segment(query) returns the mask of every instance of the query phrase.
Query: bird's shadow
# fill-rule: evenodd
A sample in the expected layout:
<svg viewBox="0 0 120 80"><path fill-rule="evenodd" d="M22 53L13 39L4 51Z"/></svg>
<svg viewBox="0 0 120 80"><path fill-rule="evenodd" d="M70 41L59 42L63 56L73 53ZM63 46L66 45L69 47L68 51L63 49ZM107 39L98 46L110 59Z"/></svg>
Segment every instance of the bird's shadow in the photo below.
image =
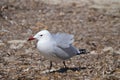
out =
<svg viewBox="0 0 120 80"><path fill-rule="evenodd" d="M67 67L65 68L61 68L57 70L50 72L51 73L55 73L56 72L61 73L65 73L69 70L74 71L72 72L83 70L87 68L85 67L75 67L71 68Z"/></svg>

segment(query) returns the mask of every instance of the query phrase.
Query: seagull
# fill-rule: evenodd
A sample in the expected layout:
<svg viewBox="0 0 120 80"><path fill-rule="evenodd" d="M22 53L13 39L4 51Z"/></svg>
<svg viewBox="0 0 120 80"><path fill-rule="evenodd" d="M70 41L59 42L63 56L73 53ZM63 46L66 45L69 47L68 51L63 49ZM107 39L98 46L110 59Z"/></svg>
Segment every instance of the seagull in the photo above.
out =
<svg viewBox="0 0 120 80"><path fill-rule="evenodd" d="M28 41L35 40L35 38L38 42L37 43L37 49L41 52L39 53L47 59L50 60L50 65L49 69L53 68L52 67L52 62L60 62L62 61L64 65L65 68L67 68L66 63L65 65L65 60L67 60L76 55L84 54L86 53L86 49L78 49L71 44L74 42L74 36L70 34L64 33L60 33L60 32L53 34L55 33L51 33L47 30L42 30L40 31L32 37L29 38Z"/></svg>

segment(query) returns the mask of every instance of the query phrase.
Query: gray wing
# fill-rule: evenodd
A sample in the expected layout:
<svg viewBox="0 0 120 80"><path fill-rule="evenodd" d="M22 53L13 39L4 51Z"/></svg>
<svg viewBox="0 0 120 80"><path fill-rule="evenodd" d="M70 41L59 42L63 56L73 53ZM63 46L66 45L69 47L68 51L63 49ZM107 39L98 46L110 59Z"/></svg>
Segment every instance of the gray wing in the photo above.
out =
<svg viewBox="0 0 120 80"><path fill-rule="evenodd" d="M52 34L53 37L59 47L66 48L70 47L70 43L71 45L74 41L74 36L69 34L63 33L59 33L55 34Z"/></svg>
<svg viewBox="0 0 120 80"><path fill-rule="evenodd" d="M68 48L56 47L54 47L54 52L53 53L59 58L63 60L69 59L70 58L74 56L78 53L78 51L74 46L70 45Z"/></svg>

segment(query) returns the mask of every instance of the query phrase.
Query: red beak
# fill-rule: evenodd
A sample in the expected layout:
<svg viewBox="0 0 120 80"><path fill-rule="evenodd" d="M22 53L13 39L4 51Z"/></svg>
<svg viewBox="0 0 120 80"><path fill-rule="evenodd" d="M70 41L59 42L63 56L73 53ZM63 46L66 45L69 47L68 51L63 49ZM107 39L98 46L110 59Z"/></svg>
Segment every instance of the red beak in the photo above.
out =
<svg viewBox="0 0 120 80"><path fill-rule="evenodd" d="M36 39L35 38L34 39L32 35L28 40L29 41Z"/></svg>

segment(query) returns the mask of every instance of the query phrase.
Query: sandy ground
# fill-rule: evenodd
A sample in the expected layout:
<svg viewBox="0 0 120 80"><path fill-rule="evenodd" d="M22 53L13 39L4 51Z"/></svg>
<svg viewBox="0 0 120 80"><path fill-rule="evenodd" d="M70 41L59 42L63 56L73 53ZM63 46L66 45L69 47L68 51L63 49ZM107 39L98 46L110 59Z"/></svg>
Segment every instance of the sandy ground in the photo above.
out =
<svg viewBox="0 0 120 80"><path fill-rule="evenodd" d="M108 8L102 9L95 8L95 6L90 8L88 4L81 4L72 3L68 5L64 5L56 4L58 5L47 4L40 1L29 0L31 1L29 3L25 0L16 1L14 0L5 0L0 3L0 80L62 80L115 80L119 80L120 78L120 19L118 8L116 11L118 12L117 14L111 13L113 14L107 14L105 13L109 13ZM49 61L45 59L41 56L36 48L36 41L30 42L25 41L29 38L28 37L43 29L47 29L51 32L55 33L56 32L65 32L76 35L75 36L75 40L74 45L79 48L84 48L91 52L90 53L84 55L76 56L67 61L66 60L67 65L69 68L68 69L64 69L62 63L53 63L53 69L57 69L49 73L42 73L47 70L48 70L49 66Z"/></svg>

